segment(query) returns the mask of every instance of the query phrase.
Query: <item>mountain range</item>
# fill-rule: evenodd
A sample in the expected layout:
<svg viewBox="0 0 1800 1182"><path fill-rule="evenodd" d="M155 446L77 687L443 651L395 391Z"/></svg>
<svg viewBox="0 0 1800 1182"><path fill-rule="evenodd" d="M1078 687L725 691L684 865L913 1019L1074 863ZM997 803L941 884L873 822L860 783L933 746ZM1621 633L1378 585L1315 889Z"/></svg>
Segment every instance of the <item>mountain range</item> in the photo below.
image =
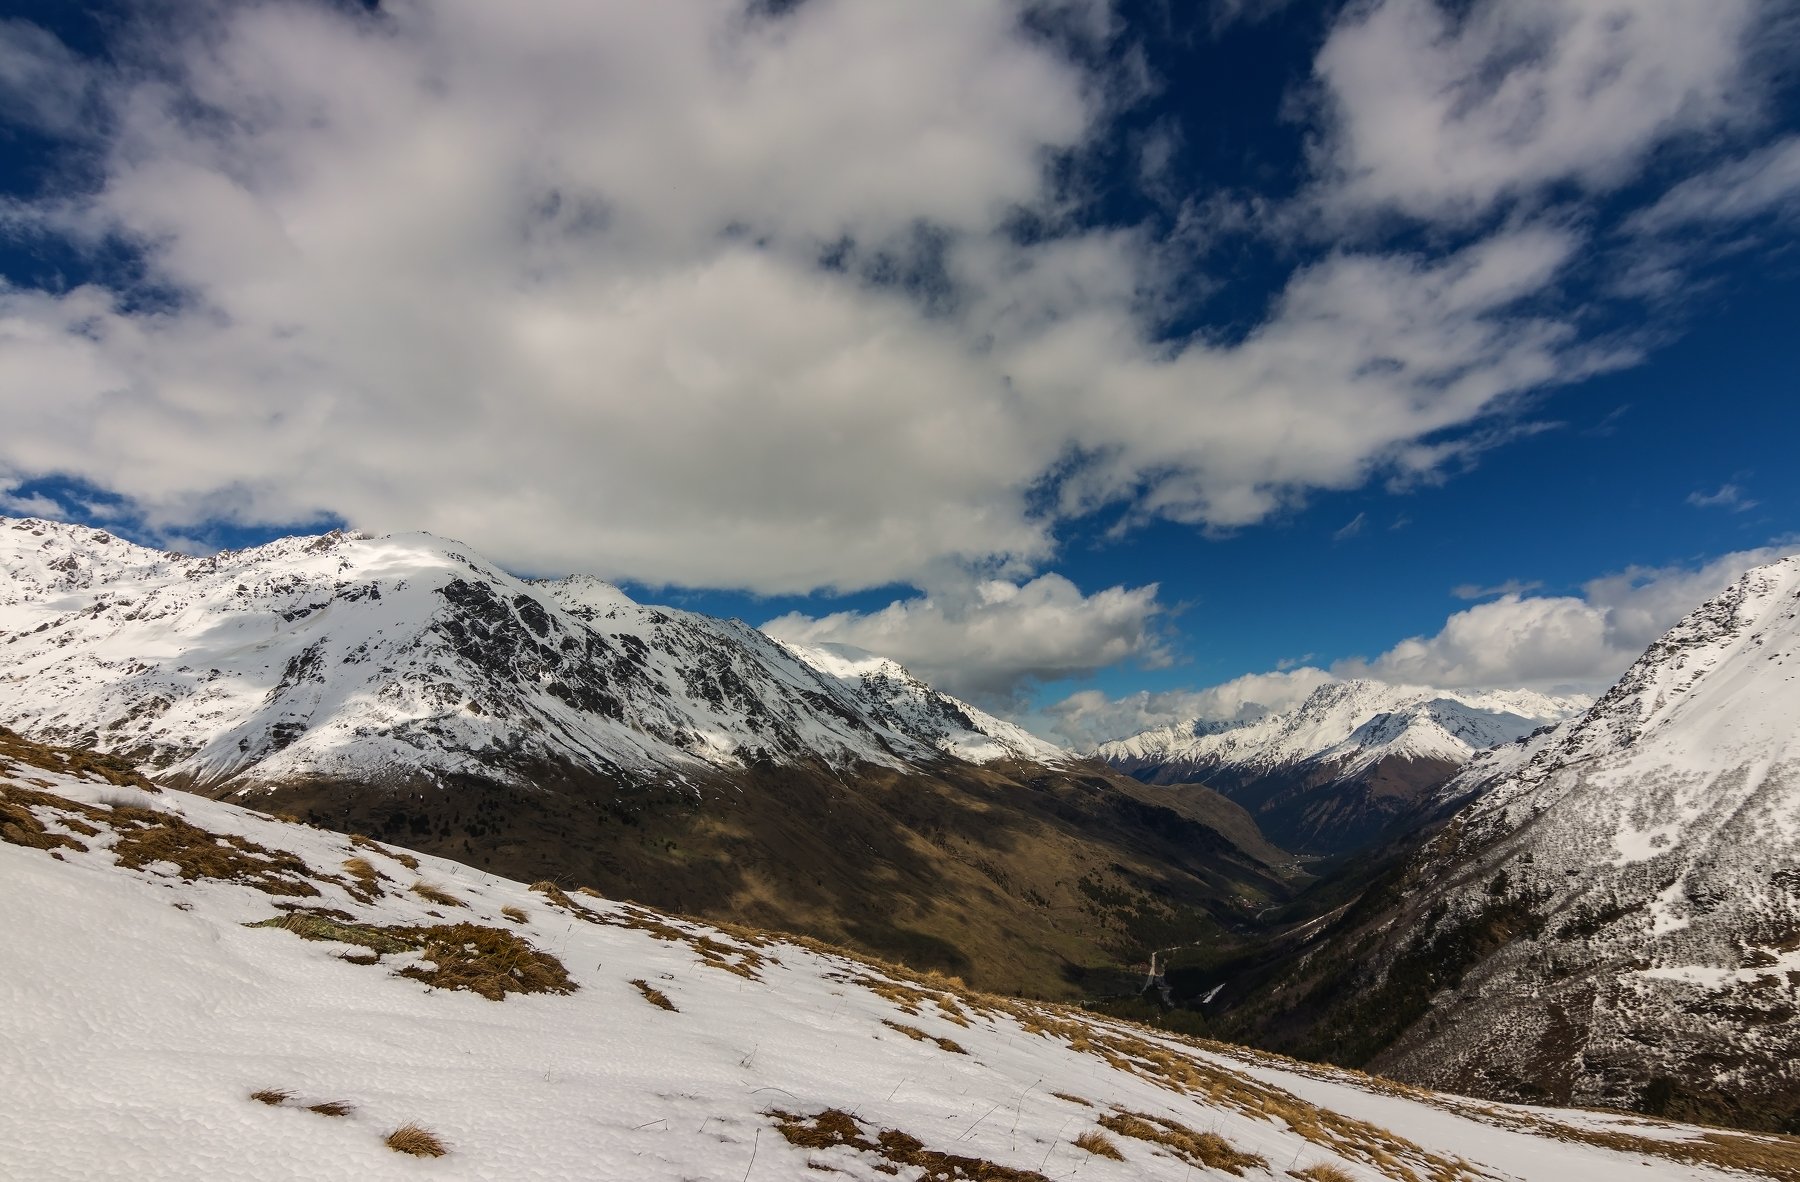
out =
<svg viewBox="0 0 1800 1182"><path fill-rule="evenodd" d="M538 583L514 577L456 543L421 534L380 537L338 532L198 558L144 549L97 529L29 519L0 521L0 720L33 738L105 750L136 761L161 782L459 857L523 879L575 877L652 904L819 935L1005 987L1056 993L1093 992L1152 947L1219 931L1290 895L1303 878L1240 809L1205 789L1151 790L929 687L894 662L849 649L786 646L741 623L640 604L592 577Z"/></svg>
<svg viewBox="0 0 1800 1182"><path fill-rule="evenodd" d="M1274 1045L1375 1069L1410 1080L1505 1099L1614 1106L1800 1132L1800 1127L1800 731L1800 560L1799 556L1753 570L1659 639L1589 711L1554 728L1479 756L1440 793L1444 805L1465 804L1444 829L1333 922L1311 925L1258 989L1246 980L1224 990L1242 1003L1234 1025Z"/></svg>
<svg viewBox="0 0 1800 1182"><path fill-rule="evenodd" d="M1096 756L1150 784L1203 783L1246 807L1272 841L1292 850L1336 854L1367 847L1420 821L1437 801L1437 791L1479 753L1576 715L1591 704L1591 699L1515 690L1457 692L1358 679L1324 684L1293 709L1229 723L1198 719L1098 745Z"/></svg>

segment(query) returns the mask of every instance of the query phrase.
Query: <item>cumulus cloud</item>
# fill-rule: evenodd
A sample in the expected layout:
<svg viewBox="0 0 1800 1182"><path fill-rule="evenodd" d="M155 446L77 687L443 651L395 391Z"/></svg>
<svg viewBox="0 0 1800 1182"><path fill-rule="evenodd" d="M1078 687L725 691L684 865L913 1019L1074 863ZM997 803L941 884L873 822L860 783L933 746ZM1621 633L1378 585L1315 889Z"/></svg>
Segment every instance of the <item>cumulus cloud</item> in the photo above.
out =
<svg viewBox="0 0 1800 1182"><path fill-rule="evenodd" d="M1651 643L1702 602L1726 588L1747 569L1800 551L1800 546L1789 543L1730 553L1694 567L1634 568L1588 582L1579 596L1532 596L1514 592L1451 615L1435 635L1408 638L1373 660L1349 660L1332 665L1333 673L1452 688L1565 688L1593 692L1606 688Z"/></svg>
<svg viewBox="0 0 1800 1182"><path fill-rule="evenodd" d="M1137 588L1117 586L1087 595L1062 575L1049 573L1021 583L993 579L939 589L926 596L897 601L875 612L838 612L818 618L792 612L764 623L763 632L799 644L845 644L890 657L945 691L1003 707L1023 684L1085 674L1132 658L1153 665L1167 660L1155 623L1163 611L1154 584Z"/></svg>
<svg viewBox="0 0 1800 1182"><path fill-rule="evenodd" d="M1203 690L1141 691L1115 699L1098 690L1079 691L1049 705L1029 719L1036 730L1069 747L1085 750L1105 741L1164 726L1177 725L1197 719L1212 721L1236 721L1295 707L1320 686L1336 680L1332 674L1314 667L1304 666L1283 671L1246 675Z"/></svg>
<svg viewBox="0 0 1800 1182"><path fill-rule="evenodd" d="M1386 0L1351 7L1331 32L1314 65L1331 128L1318 144L1321 166L1331 179L1326 204L1342 213L1392 208L1423 218L1479 217L1503 200L1525 197L1558 182L1604 192L1631 180L1651 150L1674 137L1739 126L1757 111L1756 79L1745 66L1751 36L1767 9L1759 0L1723 0L1699 6L1683 0L1486 0L1454 6L1432 0Z"/></svg>
<svg viewBox="0 0 1800 1182"><path fill-rule="evenodd" d="M1576 225L1516 223L1438 254L1342 249L1305 261L1242 340L1159 337L1170 310L1210 280L1142 227L1087 225L1049 159L1096 142L1142 82L1131 53L1104 51L1117 26L1104 4L1056 5L1057 37L1005 0L929 6L818 0L795 6L446 0L365 9L320 3L158 6L156 36L121 41L122 65L79 62L40 30L12 24L0 39L0 78L15 89L52 77L95 116L68 125L98 179L10 210L14 229L142 257L138 282L0 292L0 466L25 478L59 474L128 498L147 529L173 537L215 521L274 524L338 517L365 528L423 528L460 538L522 572L588 571L645 582L795 592L921 582L944 567L1044 566L1062 521L1123 502L1127 525L1153 516L1229 529L1385 473L1409 481L1465 459L1520 394L1634 360L1588 343L1552 295L1586 242ZM1334 103L1334 170L1367 201L1462 200L1571 173L1599 183L1670 129L1718 122L1744 6L1710 7L1696 30L1677 4L1661 24L1621 9L1610 23L1551 4L1481 6L1455 26L1410 0L1345 16L1319 62ZM1428 136L1414 163L1380 127L1395 101L1419 99ZM1455 78L1531 47L1490 91ZM1370 86L1396 48L1421 54L1399 65L1399 99ZM1543 97L1543 125L1517 126L1518 89Z"/></svg>

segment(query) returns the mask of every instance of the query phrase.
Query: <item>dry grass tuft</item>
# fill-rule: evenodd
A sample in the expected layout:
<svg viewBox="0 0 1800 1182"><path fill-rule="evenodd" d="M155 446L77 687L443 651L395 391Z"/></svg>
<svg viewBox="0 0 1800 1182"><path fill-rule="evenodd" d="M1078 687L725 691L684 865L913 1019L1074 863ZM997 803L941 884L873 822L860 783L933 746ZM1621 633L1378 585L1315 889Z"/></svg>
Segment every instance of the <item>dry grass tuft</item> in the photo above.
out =
<svg viewBox="0 0 1800 1182"><path fill-rule="evenodd" d="M74 775L87 780L100 780L116 787L132 787L155 795L163 790L141 774L131 762L121 757L95 751L44 744L30 740L4 727L0 727L0 765L19 763L49 771Z"/></svg>
<svg viewBox="0 0 1800 1182"><path fill-rule="evenodd" d="M414 1123L408 1123L390 1133L385 1140L385 1144L395 1151L419 1157L440 1157L448 1153L448 1147L436 1134Z"/></svg>
<svg viewBox="0 0 1800 1182"><path fill-rule="evenodd" d="M1085 1107L1094 1107L1092 1102L1076 1095L1060 1092L1053 1092L1050 1094L1059 1099Z"/></svg>
<svg viewBox="0 0 1800 1182"><path fill-rule="evenodd" d="M825 1149L842 1146L883 1159L872 1167L880 1173L895 1173L897 1168L913 1167L921 1171L916 1177L922 1182L1050 1182L1039 1172L1003 1166L995 1162L927 1149L921 1140L896 1129L881 1130L870 1136L852 1114L831 1108L808 1118L777 1109L764 1114L776 1120L777 1128L790 1143L800 1148Z"/></svg>
<svg viewBox="0 0 1800 1182"><path fill-rule="evenodd" d="M412 892L431 903L443 906L460 908L466 906L461 900L440 888L421 880L414 882L411 888Z"/></svg>
<svg viewBox="0 0 1800 1182"><path fill-rule="evenodd" d="M966 1055L967 1051L961 1045L950 1039L932 1035L915 1027L882 1018L882 1023L916 1041L931 1041L947 1052Z"/></svg>
<svg viewBox="0 0 1800 1182"><path fill-rule="evenodd" d="M501 914L507 919L515 923L525 924L530 922L529 915L521 908L514 906L506 906L501 908Z"/></svg>
<svg viewBox="0 0 1800 1182"><path fill-rule="evenodd" d="M1197 1132L1173 1120L1148 1114L1121 1111L1099 1118L1099 1124L1120 1135L1162 1145L1190 1164L1241 1176L1246 1168L1266 1169L1268 1164L1264 1157L1238 1150L1223 1138L1212 1132Z"/></svg>
<svg viewBox="0 0 1800 1182"><path fill-rule="evenodd" d="M422 927L379 926L356 923L317 912L295 911L245 926L281 928L304 938L351 944L369 949L373 956L342 956L354 964L373 964L385 954L418 951L430 965L412 964L398 970L398 974L441 989L471 991L498 1002L510 993L573 993L577 987L561 962L510 931L468 923Z"/></svg>
<svg viewBox="0 0 1800 1182"><path fill-rule="evenodd" d="M1355 1182L1353 1176L1338 1166L1321 1163L1295 1171L1290 1171L1292 1177L1303 1179L1307 1182Z"/></svg>
<svg viewBox="0 0 1800 1182"><path fill-rule="evenodd" d="M1075 1146L1095 1155L1118 1161L1124 1161L1125 1157L1114 1142L1103 1133L1097 1130L1089 1130L1076 1137L1073 1142Z"/></svg>
<svg viewBox="0 0 1800 1182"><path fill-rule="evenodd" d="M322 1115L330 1117L347 1117L355 1111L355 1106L343 1101L326 1101L306 1106L307 1110Z"/></svg>
<svg viewBox="0 0 1800 1182"><path fill-rule="evenodd" d="M51 831L28 806L47 806L64 814L83 807L50 794L16 786L0 784L0 840L23 847L51 851L67 847L78 852L87 852L88 847L76 838ZM60 815L57 820L66 827L80 831L76 826L97 833L98 829Z"/></svg>
<svg viewBox="0 0 1800 1182"><path fill-rule="evenodd" d="M648 984L644 979L634 979L629 982L637 988L647 1001L658 1007L671 1012L679 1012L677 1008L664 993Z"/></svg>
<svg viewBox="0 0 1800 1182"><path fill-rule="evenodd" d="M379 884L385 877L364 857L356 856L345 860L342 865L355 881L348 889L359 902L370 903L384 893Z"/></svg>
<svg viewBox="0 0 1800 1182"><path fill-rule="evenodd" d="M407 853L389 848L363 834L352 833L348 836L353 846L381 854L397 862L408 870L415 871L419 869L420 863L417 858Z"/></svg>
<svg viewBox="0 0 1800 1182"><path fill-rule="evenodd" d="M261 1089L250 1094L250 1098L267 1105L274 1106L281 1106L292 1098L293 1093L280 1089Z"/></svg>

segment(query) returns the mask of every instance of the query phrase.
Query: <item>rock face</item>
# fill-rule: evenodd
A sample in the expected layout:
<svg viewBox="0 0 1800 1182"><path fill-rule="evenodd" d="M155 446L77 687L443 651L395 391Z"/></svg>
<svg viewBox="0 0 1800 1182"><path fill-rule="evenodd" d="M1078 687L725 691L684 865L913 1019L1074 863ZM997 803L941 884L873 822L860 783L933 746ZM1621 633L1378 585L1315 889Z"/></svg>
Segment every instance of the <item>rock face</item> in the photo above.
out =
<svg viewBox="0 0 1800 1182"><path fill-rule="evenodd" d="M65 742L84 739L143 760L170 779L201 788L287 783L323 775L397 784L454 772L518 781L526 768L549 762L640 781L670 782L710 770L813 761L916 769L947 757L971 763L1010 757L1057 764L1065 753L1013 726L932 689L889 660L782 645L741 623L637 604L609 584L585 576L541 584L516 579L448 541L421 534L377 538L343 533L281 540L255 549L198 559L144 549L92 529L33 520L0 520L0 715L32 733Z"/></svg>
<svg viewBox="0 0 1800 1182"><path fill-rule="evenodd" d="M1095 754L1121 770L1152 784L1202 782L1248 808L1270 838L1290 849L1327 854L1350 852L1375 843L1418 818L1436 800L1437 790L1481 750L1511 742L1543 726L1568 718L1590 703L1588 699L1550 696L1522 690L1464 693L1355 680L1323 685L1292 710L1241 723L1196 722L1159 729L1101 745Z"/></svg>
<svg viewBox="0 0 1800 1182"><path fill-rule="evenodd" d="M1251 1007L1250 1019L1289 1045L1316 1049L1415 1081L1500 1097L1627 1107L1795 1132L1800 1101L1800 712L1800 557L1752 571L1660 639L1588 713L1557 728L1479 757L1444 793L1446 800L1473 799L1402 874L1369 897L1291 969L1289 980Z"/></svg>
<svg viewBox="0 0 1800 1182"><path fill-rule="evenodd" d="M1240 809L1207 790L1153 791L927 686L895 663L857 651L786 646L741 623L637 604L613 586L588 577L541 583L514 578L453 543L421 534L375 538L338 532L199 559L147 550L92 529L31 520L0 520L0 722L32 737L132 757L161 782L456 857L517 878L583 881L656 906L813 934L1006 989L1076 997L1112 990L1147 949L1212 937L1289 895L1298 877Z"/></svg>

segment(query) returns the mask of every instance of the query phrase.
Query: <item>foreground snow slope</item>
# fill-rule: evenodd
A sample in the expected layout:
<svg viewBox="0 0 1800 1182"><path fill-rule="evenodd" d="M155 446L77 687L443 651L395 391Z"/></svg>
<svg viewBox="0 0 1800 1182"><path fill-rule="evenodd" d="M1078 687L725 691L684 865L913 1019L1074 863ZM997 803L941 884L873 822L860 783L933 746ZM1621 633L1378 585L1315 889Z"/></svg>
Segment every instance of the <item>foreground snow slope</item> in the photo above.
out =
<svg viewBox="0 0 1800 1182"><path fill-rule="evenodd" d="M1762 1160L1761 1176L1795 1177L1795 1144L1592 1114L1502 1110L1219 1046L1188 1043L1064 1008L1009 1001L745 930L724 931L542 884L537 888L177 792L149 793L113 764L88 765L0 735L0 942L0 1176L23 1179L181 1178L792 1179L833 1171L851 1178L1125 1179L1215 1177L1655 1180L1741 1177L1716 1164ZM412 1158L386 1147L388 1134L411 1122L448 1147L443 1157ZM502 1001L443 985L485 987Z"/></svg>
<svg viewBox="0 0 1800 1182"><path fill-rule="evenodd" d="M0 518L0 717L36 736L121 749L192 785L275 784L319 777L408 784L455 772L524 783L545 763L632 780L665 780L752 763L917 766L948 757L976 763L1004 757L1058 763L1062 751L925 685L891 662L782 645L740 622L639 605L611 585L583 575L547 584L516 579L453 542L420 533L377 538L340 532L199 558L148 550L86 526Z"/></svg>

